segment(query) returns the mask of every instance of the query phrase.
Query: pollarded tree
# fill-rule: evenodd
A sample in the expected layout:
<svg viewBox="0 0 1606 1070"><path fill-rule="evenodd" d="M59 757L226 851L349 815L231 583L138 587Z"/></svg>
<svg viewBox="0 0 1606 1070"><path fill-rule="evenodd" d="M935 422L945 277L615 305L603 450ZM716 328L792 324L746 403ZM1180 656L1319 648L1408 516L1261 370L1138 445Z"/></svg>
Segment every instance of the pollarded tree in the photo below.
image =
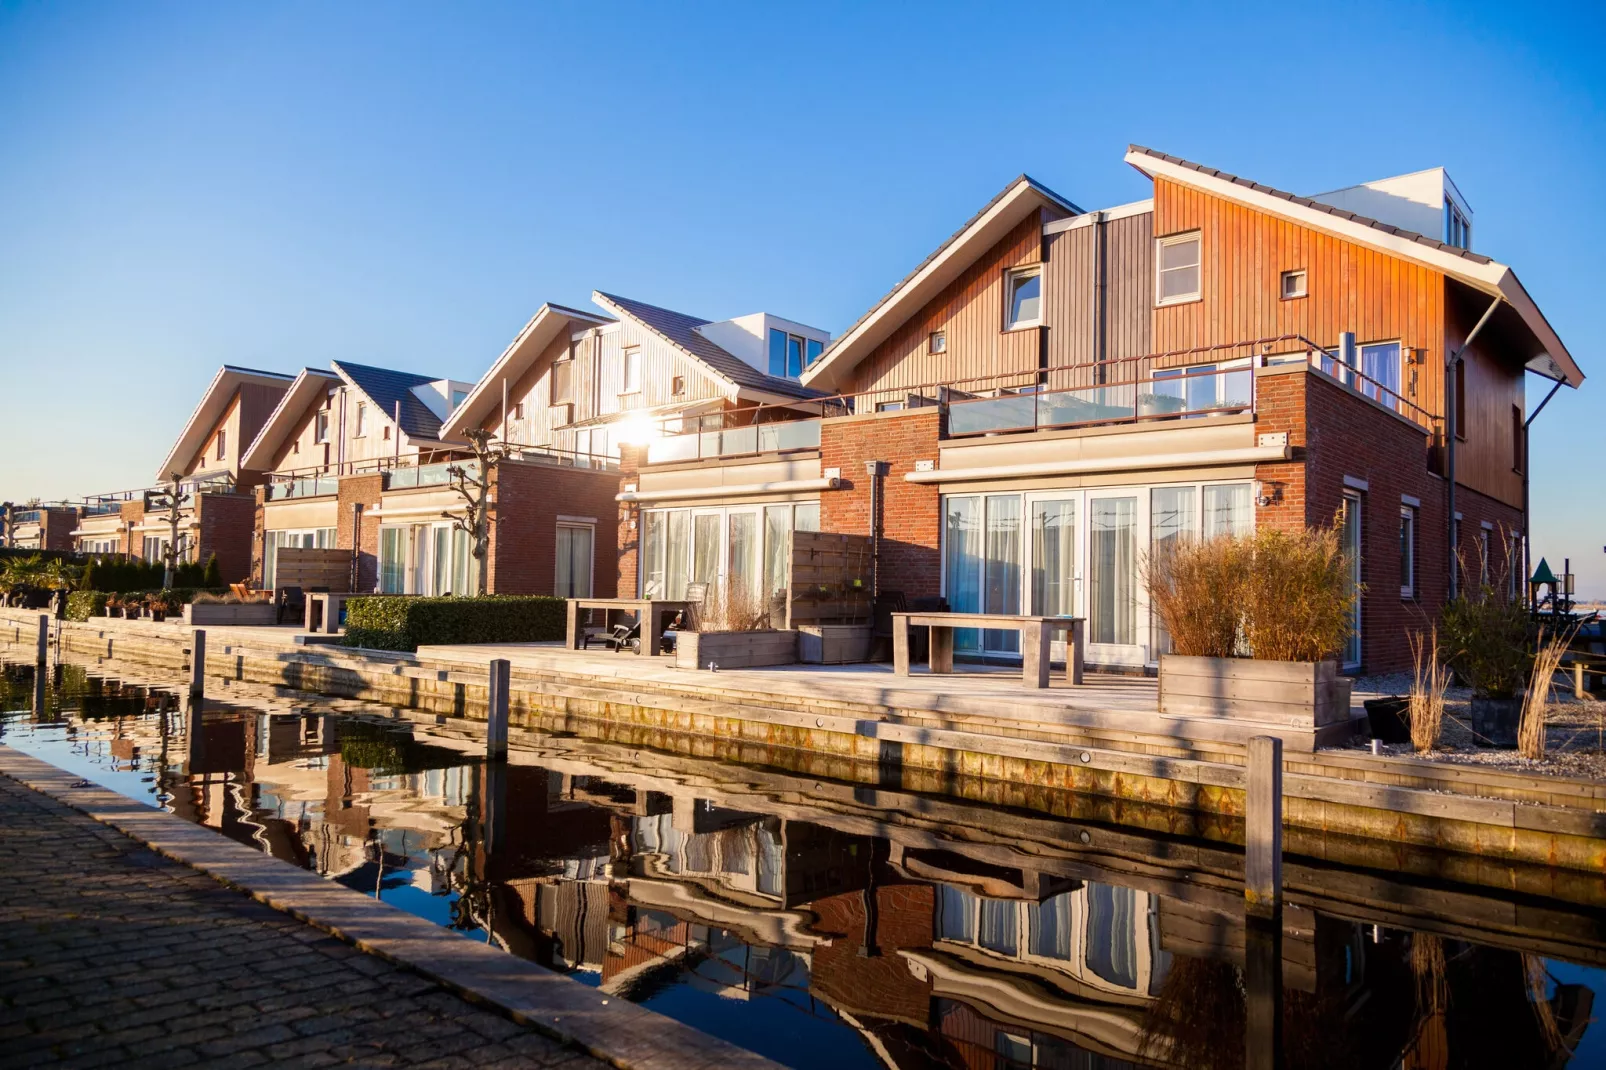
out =
<svg viewBox="0 0 1606 1070"><path fill-rule="evenodd" d="M447 470L452 488L463 498L467 508L466 515L442 514L456 529L466 532L471 542L471 552L477 564L477 594L488 594L488 557L490 492L496 470L509 453L506 443L496 439L495 432L474 428L463 433L474 455L473 462L451 464Z"/></svg>

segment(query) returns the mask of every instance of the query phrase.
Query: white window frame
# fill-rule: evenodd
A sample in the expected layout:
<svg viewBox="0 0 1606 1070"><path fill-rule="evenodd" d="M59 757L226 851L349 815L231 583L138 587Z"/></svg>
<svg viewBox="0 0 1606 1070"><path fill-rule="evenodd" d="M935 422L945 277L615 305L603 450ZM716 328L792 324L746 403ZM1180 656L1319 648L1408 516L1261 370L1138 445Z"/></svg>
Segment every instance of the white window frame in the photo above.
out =
<svg viewBox="0 0 1606 1070"><path fill-rule="evenodd" d="M930 332L928 339L928 352L933 355L939 355L947 353L946 329L939 329Z"/></svg>
<svg viewBox="0 0 1606 1070"><path fill-rule="evenodd" d="M1290 300L1308 297L1308 270L1303 268L1283 271L1279 277L1279 294L1281 300ZM1289 292L1288 287L1289 280L1298 278L1298 289L1294 292Z"/></svg>
<svg viewBox="0 0 1606 1070"><path fill-rule="evenodd" d="M226 429L219 429L216 434L215 441L215 460L222 460L226 457L227 451L227 434Z"/></svg>
<svg viewBox="0 0 1606 1070"><path fill-rule="evenodd" d="M548 385L549 406L554 406L574 403L574 371L575 361L571 358L553 362ZM560 372L563 389L561 396L559 392Z"/></svg>
<svg viewBox="0 0 1606 1070"><path fill-rule="evenodd" d="M642 393L643 388L643 355L641 346L633 346L622 350L621 395L630 395Z"/></svg>
<svg viewBox="0 0 1606 1070"><path fill-rule="evenodd" d="M355 425L355 432L354 437L366 437L367 433L367 403L359 401L356 406Z"/></svg>
<svg viewBox="0 0 1606 1070"><path fill-rule="evenodd" d="M1042 290L1042 264L1010 270L1006 276L1004 316L1005 330L1010 331L1040 327L1043 322L1043 309L1045 297ZM1039 291L1037 299L1037 315L1029 319L1012 320L1016 291L1019 285L1026 280L1036 278L1039 284Z"/></svg>
<svg viewBox="0 0 1606 1070"><path fill-rule="evenodd" d="M331 423L331 410L326 407L317 411L314 416L313 429L313 438L314 444L328 443Z"/></svg>
<svg viewBox="0 0 1606 1070"><path fill-rule="evenodd" d="M1417 523L1417 509L1410 505L1402 503L1399 512L1402 523L1409 526L1408 536L1401 537L1402 567L1402 580L1400 588L1400 598L1405 599L1415 598Z"/></svg>
<svg viewBox="0 0 1606 1070"><path fill-rule="evenodd" d="M1156 307L1164 307L1202 300L1202 231L1196 230L1155 238L1155 261L1154 290ZM1162 250L1169 246L1190 243L1196 243L1198 258L1192 267L1196 274L1196 286L1191 292L1176 295L1161 299L1161 280L1165 271L1177 271L1181 268L1162 269Z"/></svg>

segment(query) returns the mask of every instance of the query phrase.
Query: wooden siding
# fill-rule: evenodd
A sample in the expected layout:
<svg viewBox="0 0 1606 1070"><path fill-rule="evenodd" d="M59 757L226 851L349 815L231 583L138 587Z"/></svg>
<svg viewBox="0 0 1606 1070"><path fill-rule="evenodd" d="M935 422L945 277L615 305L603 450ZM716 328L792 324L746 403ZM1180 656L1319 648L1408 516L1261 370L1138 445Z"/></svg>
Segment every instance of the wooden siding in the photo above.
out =
<svg viewBox="0 0 1606 1070"><path fill-rule="evenodd" d="M1517 357L1502 361L1496 354L1513 351L1503 346L1492 327L1486 327L1465 355L1465 411L1461 423L1467 437L1457 444L1457 483L1476 490L1506 504L1522 508L1522 475L1513 466L1515 458L1512 446L1512 406L1525 415L1525 374ZM1490 301L1481 294L1469 295L1464 300L1448 299L1446 346L1449 351L1457 350ZM1463 539L1476 537L1464 529Z"/></svg>
<svg viewBox="0 0 1606 1070"><path fill-rule="evenodd" d="M897 399L905 389L933 383L951 383L1018 372L1020 385L1031 384L1040 359L1040 329L1004 331L1005 277L1009 270L1042 262L1042 213L1034 212L974 263L963 274L906 321L855 368L848 392L876 394L868 401ZM929 337L936 330L946 330L946 353L930 354Z"/></svg>
<svg viewBox="0 0 1606 1070"><path fill-rule="evenodd" d="M343 459L348 469L355 464L373 468L373 463L394 458L410 459L419 456L419 448L407 440L402 440L398 451L393 415L381 412L359 390L340 384L327 393L321 392L304 408L295 425L278 450L269 472L278 473L319 469L335 475ZM315 420L329 396L329 440L324 443L315 442ZM366 435L356 435L356 407L360 401L368 406ZM344 451L340 446L344 436Z"/></svg>
<svg viewBox="0 0 1606 1070"><path fill-rule="evenodd" d="M567 334L549 344L517 381L509 384L509 403L516 413L522 404L522 419L509 419L508 440L525 446L550 446L562 450L575 450L576 431L562 429L563 425L642 408L727 398L733 392L722 380L715 379L700 364L652 332L626 319L614 327L588 329L572 339ZM552 367L559 359L572 359L571 378L572 413L550 405ZM642 391L622 397L624 350L638 345L642 352ZM481 425L495 431L501 426L501 407L499 399ZM680 395L673 394L673 379L683 376L686 390Z"/></svg>
<svg viewBox="0 0 1606 1070"><path fill-rule="evenodd" d="M1090 365L1084 372L1054 372L1050 377L1050 386L1087 386L1096 380L1091 365L1100 360L1098 339L1099 269L1097 251L1098 231L1102 227L1105 244L1102 299L1105 305L1104 361L1144 356L1151 352L1152 296L1152 213L1145 213L1098 224L1082 225L1045 238L1045 321L1048 325L1048 364L1052 367L1068 365Z"/></svg>

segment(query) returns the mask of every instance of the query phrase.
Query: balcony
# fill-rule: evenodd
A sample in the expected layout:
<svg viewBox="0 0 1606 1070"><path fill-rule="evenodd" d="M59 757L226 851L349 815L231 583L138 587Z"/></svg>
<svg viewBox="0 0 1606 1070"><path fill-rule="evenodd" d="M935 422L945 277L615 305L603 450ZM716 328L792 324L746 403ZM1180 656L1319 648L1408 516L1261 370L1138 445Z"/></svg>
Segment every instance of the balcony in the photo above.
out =
<svg viewBox="0 0 1606 1070"><path fill-rule="evenodd" d="M647 464L659 464L680 461L715 459L819 448L821 422L818 418L754 424L738 427L709 430L694 430L660 439L648 445Z"/></svg>
<svg viewBox="0 0 1606 1070"><path fill-rule="evenodd" d="M447 486L453 482L450 469L461 468L471 482L478 478L478 461L452 461L418 466L392 468L384 473L384 490L394 490L442 486Z"/></svg>
<svg viewBox="0 0 1606 1070"><path fill-rule="evenodd" d="M11 514L12 525L17 526L40 523L42 511L38 509L27 509L25 510L14 510Z"/></svg>
<svg viewBox="0 0 1606 1070"><path fill-rule="evenodd" d="M338 479L326 476L311 476L270 482L265 489L266 501L281 501L314 497L335 495L338 491Z"/></svg>
<svg viewBox="0 0 1606 1070"><path fill-rule="evenodd" d="M1254 371L1247 363L1236 367L1156 373L1153 377L1132 382L1054 390L1032 388L989 398L951 399L948 404L948 435L953 437L1065 428L1105 424L1200 417L1253 411L1254 401Z"/></svg>

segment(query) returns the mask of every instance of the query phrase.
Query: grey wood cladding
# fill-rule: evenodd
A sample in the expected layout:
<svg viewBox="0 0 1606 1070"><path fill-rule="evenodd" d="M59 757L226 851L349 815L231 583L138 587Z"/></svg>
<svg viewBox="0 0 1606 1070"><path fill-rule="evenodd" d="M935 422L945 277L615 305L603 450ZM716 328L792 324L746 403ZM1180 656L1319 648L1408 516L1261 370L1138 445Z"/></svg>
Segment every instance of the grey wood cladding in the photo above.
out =
<svg viewBox="0 0 1606 1070"><path fill-rule="evenodd" d="M1079 386L1094 383L1092 364L1098 361L1144 356L1152 353L1153 261L1153 213L1147 212L1080 226L1046 235L1044 292L1048 366L1086 365L1090 367L1052 374L1051 386ZM1128 378L1131 369L1115 366L1105 382Z"/></svg>

